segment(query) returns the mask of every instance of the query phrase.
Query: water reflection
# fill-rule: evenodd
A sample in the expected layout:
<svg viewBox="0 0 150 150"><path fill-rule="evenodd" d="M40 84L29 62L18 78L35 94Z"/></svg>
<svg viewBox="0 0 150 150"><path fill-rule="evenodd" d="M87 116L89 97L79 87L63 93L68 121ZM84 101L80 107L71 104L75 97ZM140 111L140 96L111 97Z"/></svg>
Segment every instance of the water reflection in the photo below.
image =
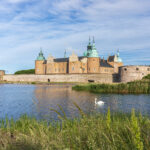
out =
<svg viewBox="0 0 150 150"><path fill-rule="evenodd" d="M49 110L52 108L58 110L59 110L58 104L59 106L60 104L67 115L67 116L71 118L75 116L78 116L78 111L77 109L73 104L74 101L84 112L88 113L93 111L95 107L94 101L95 97L95 94L90 93L86 92L80 92L72 91L72 90L71 86L59 85L55 85L51 86L37 86L34 92L37 102L37 111L39 116L45 117L45 113L46 115L48 111L51 117L56 119L57 114ZM44 108L44 112L43 110Z"/></svg>
<svg viewBox="0 0 150 150"><path fill-rule="evenodd" d="M102 113L106 112L108 107L110 107L111 111L115 111L130 112L133 107L138 111L142 111L140 112L150 114L150 95L129 95L107 94L95 94L86 92L82 92L72 91L71 85L62 84L60 85L30 85L4 84L0 86L0 119L6 116L16 119L21 115L25 113L30 116L34 116L39 119L53 119L57 120L57 114L49 109L59 110L58 104L59 106L60 104L68 117L72 118L79 115L77 108L73 104L75 101L79 106L85 113L98 112L102 112ZM105 102L102 106L95 105L95 98Z"/></svg>

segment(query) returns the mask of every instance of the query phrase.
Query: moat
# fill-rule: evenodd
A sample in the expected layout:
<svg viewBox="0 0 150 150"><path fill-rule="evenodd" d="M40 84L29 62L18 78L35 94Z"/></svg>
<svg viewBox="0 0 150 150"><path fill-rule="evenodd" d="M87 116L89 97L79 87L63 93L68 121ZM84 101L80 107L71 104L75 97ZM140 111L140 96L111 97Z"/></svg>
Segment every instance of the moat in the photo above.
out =
<svg viewBox="0 0 150 150"><path fill-rule="evenodd" d="M54 109L59 110L58 105L61 105L65 112L68 117L72 118L79 115L77 108L73 105L73 101L77 103L83 111L87 113L100 112L105 113L110 106L111 111L120 112L130 112L132 108L136 108L134 109L141 112L141 113L150 115L150 95L137 95L105 94L95 94L87 92L78 92L72 90L72 85L68 84L64 84L42 85L9 84L0 84L0 118L8 117L9 118L13 117L15 119L19 118L21 115L26 114L29 116L33 116L39 119L45 119L49 120L52 119L57 120L57 114L50 109ZM106 103L102 106L95 106L95 98Z"/></svg>

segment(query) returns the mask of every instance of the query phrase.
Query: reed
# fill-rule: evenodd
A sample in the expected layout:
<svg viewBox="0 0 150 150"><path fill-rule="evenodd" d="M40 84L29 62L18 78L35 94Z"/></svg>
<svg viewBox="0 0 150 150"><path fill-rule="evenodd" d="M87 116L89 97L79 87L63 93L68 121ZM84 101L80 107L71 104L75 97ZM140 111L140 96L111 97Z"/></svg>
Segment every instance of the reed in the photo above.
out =
<svg viewBox="0 0 150 150"><path fill-rule="evenodd" d="M111 113L109 108L107 114L83 115L82 110L81 113L82 115L80 119L76 118L72 120L66 118L65 114L59 114L62 122L57 122L49 123L46 121L39 121L33 118L30 118L25 115L16 121L12 120L5 119L0 121L0 149L3 150L57 150L61 149L70 150L70 149L75 150L94 150L98 149L107 150L109 149L114 150L125 150L130 149L141 150L146 149L144 150L150 149L150 119L147 117L141 116L141 114L135 114L133 109L132 114L115 113Z"/></svg>
<svg viewBox="0 0 150 150"><path fill-rule="evenodd" d="M123 94L149 94L150 92L150 80L140 80L142 81L137 81L125 83L115 84L91 84L81 85L77 85L72 87L73 90L82 91L88 91L96 93L115 93L120 94L118 93Z"/></svg>

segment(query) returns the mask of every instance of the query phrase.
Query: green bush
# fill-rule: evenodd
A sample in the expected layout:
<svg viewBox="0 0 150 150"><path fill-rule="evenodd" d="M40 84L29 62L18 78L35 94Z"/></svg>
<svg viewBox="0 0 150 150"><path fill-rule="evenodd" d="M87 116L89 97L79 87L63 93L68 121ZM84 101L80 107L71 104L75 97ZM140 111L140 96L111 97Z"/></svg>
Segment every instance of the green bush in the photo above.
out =
<svg viewBox="0 0 150 150"><path fill-rule="evenodd" d="M35 69L30 69L28 70L21 70L14 73L15 75L24 74L35 74Z"/></svg>
<svg viewBox="0 0 150 150"><path fill-rule="evenodd" d="M143 79L150 79L150 74L146 75L148 76L143 77Z"/></svg>

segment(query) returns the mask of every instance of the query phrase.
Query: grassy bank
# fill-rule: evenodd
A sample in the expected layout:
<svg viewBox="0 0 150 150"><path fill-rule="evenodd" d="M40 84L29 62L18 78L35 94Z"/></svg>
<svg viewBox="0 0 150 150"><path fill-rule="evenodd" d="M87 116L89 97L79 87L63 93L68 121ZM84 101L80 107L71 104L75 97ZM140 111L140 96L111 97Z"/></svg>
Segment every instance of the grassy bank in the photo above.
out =
<svg viewBox="0 0 150 150"><path fill-rule="evenodd" d="M77 85L72 88L73 90L82 91L88 91L96 93L113 93L120 94L118 93L123 94L149 94L150 92L150 80L146 80L142 79L144 80L131 82L127 83L113 84L91 84L81 85Z"/></svg>
<svg viewBox="0 0 150 150"><path fill-rule="evenodd" d="M14 73L15 75L28 74L35 74L35 69L30 69L26 70L21 70L17 71Z"/></svg>
<svg viewBox="0 0 150 150"><path fill-rule="evenodd" d="M111 115L109 108L106 115L99 114L95 115L87 116L84 113L80 120L75 119L73 120L69 120L64 116L62 119L62 124L58 123L49 124L45 121L38 121L35 119L28 118L27 116L23 116L18 120L16 122L12 120L8 121L8 119L0 121L0 149L3 150L95 150L99 149L106 150L110 149L111 150L141 150L146 149L144 150L150 149L150 119L146 117L142 117L140 114L136 116L133 110L131 115L127 114L115 114Z"/></svg>

